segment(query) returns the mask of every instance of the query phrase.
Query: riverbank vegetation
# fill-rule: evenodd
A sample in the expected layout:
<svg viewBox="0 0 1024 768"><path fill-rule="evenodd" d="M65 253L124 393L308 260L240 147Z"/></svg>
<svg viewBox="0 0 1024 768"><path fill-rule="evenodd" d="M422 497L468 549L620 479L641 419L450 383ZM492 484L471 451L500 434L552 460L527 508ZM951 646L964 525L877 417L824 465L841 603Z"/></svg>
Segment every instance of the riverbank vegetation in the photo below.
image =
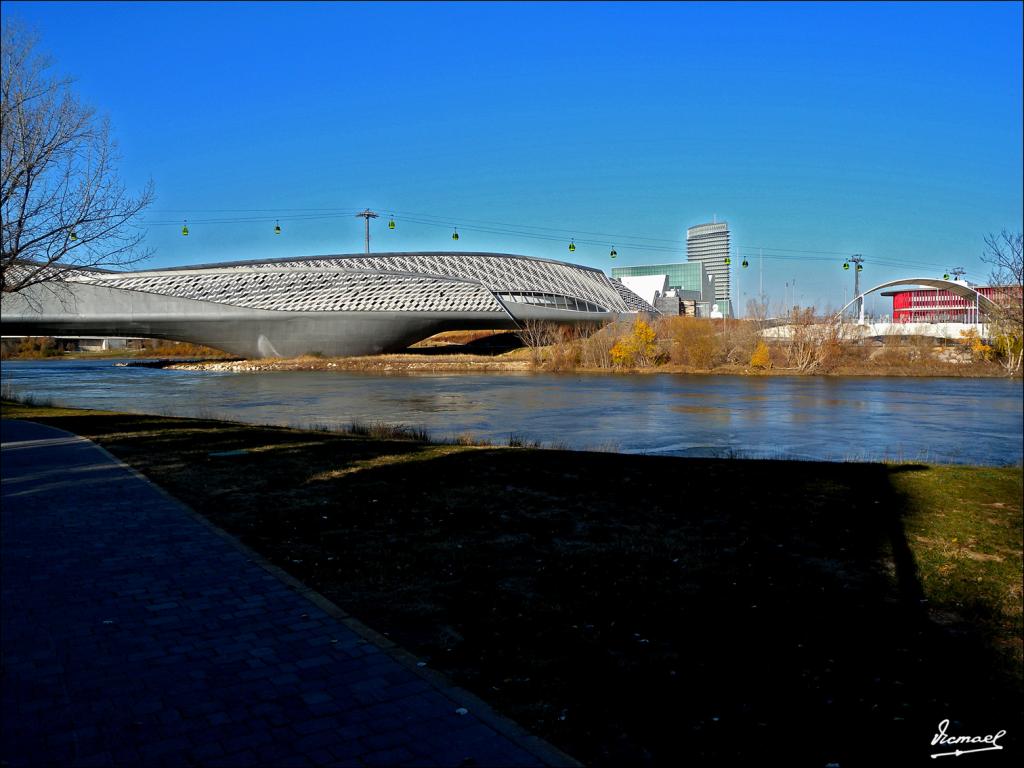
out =
<svg viewBox="0 0 1024 768"><path fill-rule="evenodd" d="M521 334L535 369L557 371L584 370L655 371L691 373L766 374L978 376L998 376L1007 373L1000 364L998 348L982 343L976 333L940 344L929 338L892 335L879 339L856 339L850 326L830 316L818 316L812 308L795 309L774 329L758 321L685 317L640 318L593 327L538 324Z"/></svg>
<svg viewBox="0 0 1024 768"><path fill-rule="evenodd" d="M806 309L794 309L786 319L782 334L753 320L714 320L691 317L645 317L604 324L565 326L544 322L527 322L520 331L472 331L440 333L399 353L352 357L326 357L315 352L294 358L239 359L215 350L192 344L146 341L141 350L63 353L51 338L27 338L6 353L4 359L130 357L159 359L158 367L245 372L311 370L394 372L490 372L511 371L669 373L750 375L995 376L1020 373L1002 358L1020 351L1001 336L989 344L974 331L941 343L929 338L892 335L879 339L854 339L849 326Z"/></svg>
<svg viewBox="0 0 1024 768"><path fill-rule="evenodd" d="M985 734L1019 719L1022 675L1022 470L1006 468L668 458L472 445L435 444L410 431L330 433L185 419L51 408L3 402L3 416L43 421L94 440L243 542L522 724L590 765L753 762L778 748L793 765L920 760L938 721L951 717L957 734Z"/></svg>
<svg viewBox="0 0 1024 768"><path fill-rule="evenodd" d="M6 360L31 359L73 359L134 358L194 359L215 360L232 358L226 353L203 345L154 339L131 340L133 345L129 347L102 349L80 349L78 341L45 337L6 338L0 348L0 359Z"/></svg>

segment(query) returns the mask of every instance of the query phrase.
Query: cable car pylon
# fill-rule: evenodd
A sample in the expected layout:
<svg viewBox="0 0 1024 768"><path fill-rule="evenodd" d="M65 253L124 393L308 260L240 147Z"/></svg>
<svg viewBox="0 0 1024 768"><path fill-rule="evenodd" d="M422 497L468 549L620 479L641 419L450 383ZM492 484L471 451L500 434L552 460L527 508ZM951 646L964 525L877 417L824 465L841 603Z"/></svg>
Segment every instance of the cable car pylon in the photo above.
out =
<svg viewBox="0 0 1024 768"><path fill-rule="evenodd" d="M364 218L365 222L365 253L370 254L370 219L379 217L376 212L371 211L367 208L362 212L355 214L355 217L360 218Z"/></svg>

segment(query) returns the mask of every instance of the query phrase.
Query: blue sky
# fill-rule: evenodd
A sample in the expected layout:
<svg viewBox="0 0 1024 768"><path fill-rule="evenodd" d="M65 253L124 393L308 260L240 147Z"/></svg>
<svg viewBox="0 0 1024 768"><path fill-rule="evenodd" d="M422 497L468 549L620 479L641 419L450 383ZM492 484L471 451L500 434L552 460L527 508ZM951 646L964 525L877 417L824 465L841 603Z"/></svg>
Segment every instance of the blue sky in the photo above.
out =
<svg viewBox="0 0 1024 768"><path fill-rule="evenodd" d="M132 189L153 180L158 198L145 216L153 266L362 251L362 222L351 213L367 206L385 215L373 225L373 250L485 250L571 260L607 269L613 244L619 266L685 259L685 227L717 218L727 221L751 269L734 268L734 297L741 308L758 290L757 246L764 247L764 289L777 302L795 280L800 303L837 307L853 284L842 254L863 253L865 284L963 266L973 281L983 282L988 270L980 261L985 233L1022 227L1022 4L957 4L379 3L3 3L1 9L36 28L57 72L73 76L78 96L110 116L122 152L121 175ZM189 219L190 237L179 235L183 218ZM392 211L398 227L385 228Z"/></svg>

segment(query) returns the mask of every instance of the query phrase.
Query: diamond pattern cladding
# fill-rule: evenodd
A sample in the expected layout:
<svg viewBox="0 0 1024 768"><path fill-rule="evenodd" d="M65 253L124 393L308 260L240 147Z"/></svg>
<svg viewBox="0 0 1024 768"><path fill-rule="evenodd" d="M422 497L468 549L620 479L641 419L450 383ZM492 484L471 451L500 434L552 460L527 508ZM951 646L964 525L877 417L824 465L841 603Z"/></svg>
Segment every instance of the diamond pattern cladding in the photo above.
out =
<svg viewBox="0 0 1024 768"><path fill-rule="evenodd" d="M274 267L290 267L296 269L319 268L339 268L446 275L479 281L492 291L550 293L579 298L596 304L614 312L630 311L617 290L603 273L560 263L508 256L448 253L431 253L372 256L352 256L274 263ZM248 269L261 266L255 263L238 269ZM646 312L654 310L644 302Z"/></svg>
<svg viewBox="0 0 1024 768"><path fill-rule="evenodd" d="M369 311L504 312L503 308L487 289L476 283L446 280L424 276L324 270L302 271L291 269L254 269L250 267L212 272L183 270L126 275L90 275L87 280L120 289L140 291L249 308L282 311Z"/></svg>

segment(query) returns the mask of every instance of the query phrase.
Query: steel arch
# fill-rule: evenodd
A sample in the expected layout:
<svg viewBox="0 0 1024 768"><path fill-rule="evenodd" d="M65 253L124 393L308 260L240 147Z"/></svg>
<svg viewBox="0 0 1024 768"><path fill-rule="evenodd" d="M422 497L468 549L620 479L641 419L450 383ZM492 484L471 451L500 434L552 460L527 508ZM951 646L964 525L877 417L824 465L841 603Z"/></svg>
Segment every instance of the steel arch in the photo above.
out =
<svg viewBox="0 0 1024 768"><path fill-rule="evenodd" d="M851 300L835 315L840 317L852 306L858 301L864 299L867 295L886 288L902 285L924 286L947 290L956 295L975 301L980 312L991 313L998 309L998 305L974 289L958 282L936 278L907 278L885 282L863 292Z"/></svg>

